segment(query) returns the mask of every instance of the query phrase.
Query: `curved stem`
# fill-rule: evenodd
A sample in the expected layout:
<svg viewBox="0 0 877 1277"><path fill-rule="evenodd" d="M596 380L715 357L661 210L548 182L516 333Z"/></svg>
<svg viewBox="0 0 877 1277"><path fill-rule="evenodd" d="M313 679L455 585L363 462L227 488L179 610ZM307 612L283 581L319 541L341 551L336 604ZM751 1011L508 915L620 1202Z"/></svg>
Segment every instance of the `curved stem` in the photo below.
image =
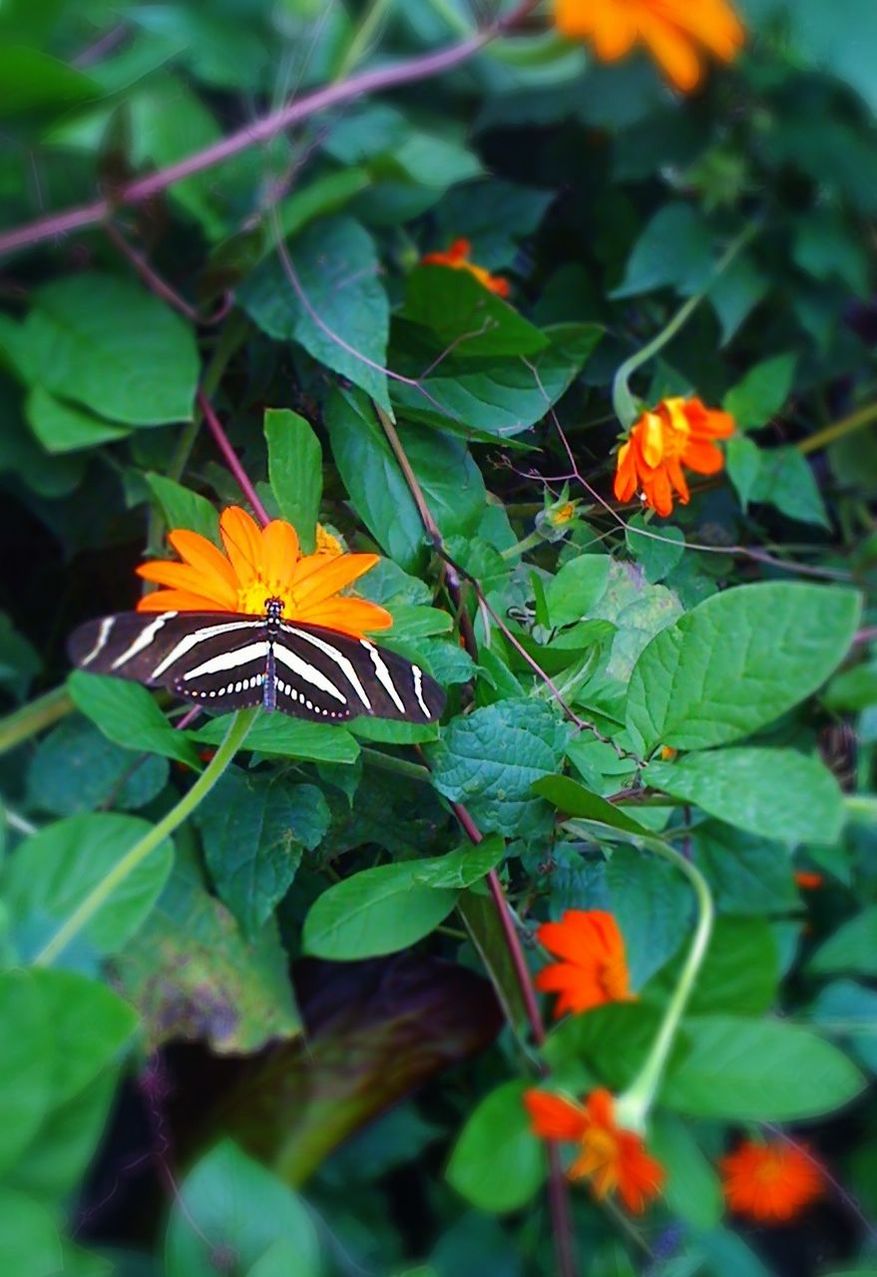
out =
<svg viewBox="0 0 877 1277"><path fill-rule="evenodd" d="M877 403L871 403L843 418L830 424L797 444L798 451L805 455L829 445L837 440L857 431L877 420Z"/></svg>
<svg viewBox="0 0 877 1277"><path fill-rule="evenodd" d="M757 223L750 223L735 238L715 265L707 281L701 290L689 297L654 338L620 365L613 380L612 399L616 415L626 429L631 426L639 414L636 402L628 385L631 376L639 367L654 357L681 329L708 294L716 280L757 232Z"/></svg>
<svg viewBox="0 0 877 1277"><path fill-rule="evenodd" d="M246 710L236 714L213 758L189 790L169 812L134 845L84 898L34 958L34 966L49 966L89 923L118 887L197 807L218 781L243 743L256 711Z"/></svg>
<svg viewBox="0 0 877 1277"><path fill-rule="evenodd" d="M49 727L72 711L75 707L65 685L62 685L38 697L0 720L0 754L15 747L26 740Z"/></svg>
<svg viewBox="0 0 877 1277"><path fill-rule="evenodd" d="M677 985L667 1005L660 1027L646 1059L637 1076L616 1103L620 1122L633 1129L643 1132L646 1117L655 1099L678 1028L695 985L710 939L714 916L714 908L708 884L698 869L678 851L659 839L642 839L644 847L668 860L685 875L695 892L698 909L697 927Z"/></svg>

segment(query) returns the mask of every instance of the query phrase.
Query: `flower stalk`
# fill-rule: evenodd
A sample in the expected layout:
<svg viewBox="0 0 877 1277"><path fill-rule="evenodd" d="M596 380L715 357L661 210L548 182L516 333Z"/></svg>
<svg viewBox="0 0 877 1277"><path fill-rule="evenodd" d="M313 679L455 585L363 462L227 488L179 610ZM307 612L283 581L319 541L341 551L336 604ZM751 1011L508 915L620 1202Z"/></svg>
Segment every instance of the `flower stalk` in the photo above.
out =
<svg viewBox="0 0 877 1277"><path fill-rule="evenodd" d="M217 783L242 746L257 711L245 710L236 714L214 756L189 790L118 862L84 898L34 958L34 966L50 966L90 922L115 891L146 858L190 816Z"/></svg>

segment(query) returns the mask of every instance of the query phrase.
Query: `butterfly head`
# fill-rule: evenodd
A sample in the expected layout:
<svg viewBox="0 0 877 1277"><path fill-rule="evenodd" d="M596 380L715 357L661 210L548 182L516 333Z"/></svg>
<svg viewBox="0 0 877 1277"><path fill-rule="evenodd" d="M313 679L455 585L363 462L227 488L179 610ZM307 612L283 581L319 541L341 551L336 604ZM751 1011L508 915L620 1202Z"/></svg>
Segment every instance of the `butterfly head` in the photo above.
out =
<svg viewBox="0 0 877 1277"><path fill-rule="evenodd" d="M265 600L265 616L267 621L272 622L279 622L282 618L284 607L283 600L277 597L270 597Z"/></svg>

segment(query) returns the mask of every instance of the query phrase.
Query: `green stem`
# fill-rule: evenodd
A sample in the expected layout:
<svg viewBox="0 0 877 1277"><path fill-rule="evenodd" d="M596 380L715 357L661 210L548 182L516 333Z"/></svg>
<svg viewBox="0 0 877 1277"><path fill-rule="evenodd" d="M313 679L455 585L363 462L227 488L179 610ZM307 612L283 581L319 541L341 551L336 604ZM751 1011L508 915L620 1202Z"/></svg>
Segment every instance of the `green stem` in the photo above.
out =
<svg viewBox="0 0 877 1277"><path fill-rule="evenodd" d="M71 712L75 708L65 686L63 685L39 697L1 720L0 721L0 754L13 748L50 726Z"/></svg>
<svg viewBox="0 0 877 1277"><path fill-rule="evenodd" d="M500 557L505 560L519 557L536 546L545 544L546 539L539 531L533 531L525 536L522 540L500 552Z"/></svg>
<svg viewBox="0 0 877 1277"><path fill-rule="evenodd" d="M620 1123L642 1133L648 1113L657 1094L679 1025L695 985L711 936L714 914L713 904L708 884L698 869L678 851L659 839L642 839L644 846L669 861L686 876L694 890L697 899L698 915L696 930L677 985L667 1005L660 1027L645 1061L637 1076L617 1102L616 1109Z"/></svg>
<svg viewBox="0 0 877 1277"><path fill-rule="evenodd" d="M615 374L612 392L613 406L620 423L628 430L639 414L639 409L628 385L631 376L638 368L656 355L681 329L708 294L712 286L737 255L752 239L758 228L757 223L750 223L735 238L715 265L707 281L701 290L691 296L652 340L622 363Z"/></svg>
<svg viewBox="0 0 877 1277"><path fill-rule="evenodd" d="M833 423L815 433L797 444L798 451L805 455L824 447L851 433L853 433L877 420L877 403L872 403Z"/></svg>
<svg viewBox="0 0 877 1277"><path fill-rule="evenodd" d="M427 768L419 764L383 752L366 746L360 746L360 752L364 763L395 774L407 777L412 780L427 784L432 784L431 775Z"/></svg>
<svg viewBox="0 0 877 1277"><path fill-rule="evenodd" d="M333 79L334 84L343 80L356 68L369 44L393 3L393 0L371 0L371 4L365 13L342 58Z"/></svg>
<svg viewBox="0 0 877 1277"><path fill-rule="evenodd" d="M237 713L211 761L189 790L171 810L134 845L84 898L34 958L34 966L50 966L58 956L85 927L118 887L196 808L218 781L243 743L257 710L245 710Z"/></svg>

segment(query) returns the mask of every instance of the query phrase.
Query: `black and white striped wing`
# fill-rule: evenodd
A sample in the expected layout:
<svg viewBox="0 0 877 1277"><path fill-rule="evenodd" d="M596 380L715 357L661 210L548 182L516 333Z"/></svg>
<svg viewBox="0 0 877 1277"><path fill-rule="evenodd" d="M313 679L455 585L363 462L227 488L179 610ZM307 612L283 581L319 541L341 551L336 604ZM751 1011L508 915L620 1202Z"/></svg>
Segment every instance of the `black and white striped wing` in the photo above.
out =
<svg viewBox="0 0 877 1277"><path fill-rule="evenodd" d="M159 686L197 704L223 712L261 704L269 647L265 621L260 618L220 613L143 613L129 612L90 621L79 627L69 639L68 650L72 663L83 670L137 681L151 687Z"/></svg>
<svg viewBox="0 0 877 1277"><path fill-rule="evenodd" d="M277 707L290 714L312 717L312 712L302 715L301 703L304 697L306 711L318 705L320 721L330 721L346 705L346 718L363 715L422 724L438 720L444 707L445 697L440 686L416 664L365 639L357 639L326 628L283 621L274 647Z"/></svg>

